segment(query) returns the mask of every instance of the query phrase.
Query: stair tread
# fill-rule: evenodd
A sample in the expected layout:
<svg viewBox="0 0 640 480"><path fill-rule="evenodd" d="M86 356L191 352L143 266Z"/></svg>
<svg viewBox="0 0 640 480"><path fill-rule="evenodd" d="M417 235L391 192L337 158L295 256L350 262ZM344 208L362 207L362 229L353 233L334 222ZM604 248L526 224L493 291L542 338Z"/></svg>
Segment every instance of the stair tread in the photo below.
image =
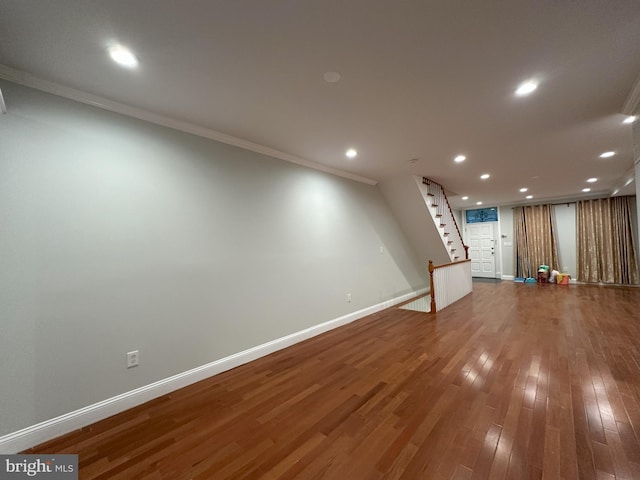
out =
<svg viewBox="0 0 640 480"><path fill-rule="evenodd" d="M460 246L456 242L450 239L451 232L444 229L452 230L452 225L457 228L457 221L451 214L449 210L447 196L442 186L437 183L430 181L427 177L423 177L423 183L426 187L426 195L431 198L425 202L429 207L435 207L433 218L435 226L439 228L444 242L449 250L449 255L453 258L454 252L457 252L458 248L452 248L452 245ZM442 203L443 209L439 208ZM461 258L456 255L455 259Z"/></svg>

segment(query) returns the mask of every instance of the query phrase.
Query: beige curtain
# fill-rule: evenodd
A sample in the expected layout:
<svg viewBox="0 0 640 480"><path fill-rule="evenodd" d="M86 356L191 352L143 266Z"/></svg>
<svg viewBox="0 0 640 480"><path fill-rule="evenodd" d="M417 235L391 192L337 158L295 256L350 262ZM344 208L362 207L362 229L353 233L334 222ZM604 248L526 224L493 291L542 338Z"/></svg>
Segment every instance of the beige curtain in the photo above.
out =
<svg viewBox="0 0 640 480"><path fill-rule="evenodd" d="M536 277L539 265L548 265L553 269L557 269L558 263L557 243L551 204L520 207L514 208L514 219L515 241L516 245L515 252L516 276L521 277Z"/></svg>
<svg viewBox="0 0 640 480"><path fill-rule="evenodd" d="M625 196L582 201L577 202L576 212L577 218L577 276L579 281L624 284L635 284L639 283L638 269L630 207L631 197Z"/></svg>

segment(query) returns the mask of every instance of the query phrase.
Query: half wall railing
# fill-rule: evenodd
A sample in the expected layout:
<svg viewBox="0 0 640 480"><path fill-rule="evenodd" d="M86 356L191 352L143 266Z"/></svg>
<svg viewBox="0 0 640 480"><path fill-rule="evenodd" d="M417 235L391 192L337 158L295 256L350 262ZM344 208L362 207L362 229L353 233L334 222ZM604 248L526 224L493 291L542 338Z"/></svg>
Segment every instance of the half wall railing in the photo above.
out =
<svg viewBox="0 0 640 480"><path fill-rule="evenodd" d="M467 260L457 261L446 264L435 266L430 259L429 263L430 288L431 298L430 313L434 314L472 292L471 260Z"/></svg>

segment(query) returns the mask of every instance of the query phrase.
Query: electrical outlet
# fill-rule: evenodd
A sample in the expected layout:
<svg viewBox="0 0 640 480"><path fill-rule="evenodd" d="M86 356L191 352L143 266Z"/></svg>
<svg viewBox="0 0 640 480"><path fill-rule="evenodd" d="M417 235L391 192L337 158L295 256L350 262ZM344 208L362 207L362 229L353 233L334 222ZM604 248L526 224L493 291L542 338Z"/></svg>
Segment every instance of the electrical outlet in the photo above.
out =
<svg viewBox="0 0 640 480"><path fill-rule="evenodd" d="M126 354L127 364L127 368L130 368L135 367L139 365L139 352L140 351L137 350L129 352Z"/></svg>
<svg viewBox="0 0 640 480"><path fill-rule="evenodd" d="M352 296L351 293L348 293L347 296L347 301L349 304L352 300Z"/></svg>
<svg viewBox="0 0 640 480"><path fill-rule="evenodd" d="M380 246L380 254L384 254L384 246Z"/></svg>

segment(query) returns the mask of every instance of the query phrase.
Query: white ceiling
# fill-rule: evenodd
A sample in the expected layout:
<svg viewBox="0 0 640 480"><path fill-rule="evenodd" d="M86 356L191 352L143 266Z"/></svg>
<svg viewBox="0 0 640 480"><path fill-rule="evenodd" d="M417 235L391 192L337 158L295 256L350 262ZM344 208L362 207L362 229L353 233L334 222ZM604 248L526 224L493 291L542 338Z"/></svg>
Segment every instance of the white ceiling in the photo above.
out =
<svg viewBox="0 0 640 480"><path fill-rule="evenodd" d="M636 0L440 0L218 0L212 1L176 0L1 0L0 5L0 65L28 73L38 78L281 151L285 154L378 181L402 174L426 175L440 182L451 192L452 204L457 207L518 203L524 199L519 187L528 187L535 200L580 197L587 178L597 177L592 194L607 196L633 176L631 125L623 125L623 108L640 74L640 2ZM135 71L116 66L105 52L114 41L130 47L142 61ZM527 98L514 96L516 85L532 77L541 82L537 91ZM337 70L343 78L336 84L325 83L323 73ZM343 153L351 146L360 152L356 159L347 159ZM610 149L618 153L612 159L600 159L599 154ZM468 157L461 165L451 161L460 152ZM486 182L478 179L485 171L492 175Z"/></svg>

